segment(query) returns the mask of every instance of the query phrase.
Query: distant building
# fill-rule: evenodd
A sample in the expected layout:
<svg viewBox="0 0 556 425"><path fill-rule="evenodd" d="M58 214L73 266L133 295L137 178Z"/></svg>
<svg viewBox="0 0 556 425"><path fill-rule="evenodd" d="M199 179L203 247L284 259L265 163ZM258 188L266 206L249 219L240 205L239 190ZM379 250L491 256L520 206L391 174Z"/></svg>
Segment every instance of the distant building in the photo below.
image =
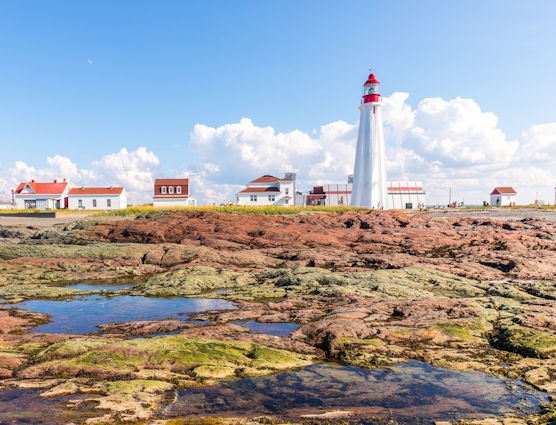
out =
<svg viewBox="0 0 556 425"><path fill-rule="evenodd" d="M418 209L420 206L425 208L425 197L426 193L423 189L421 182L388 182L388 201L390 209Z"/></svg>
<svg viewBox="0 0 556 425"><path fill-rule="evenodd" d="M127 208L127 195L125 189L122 187L111 187L97 188L87 188L83 187L70 189L68 193L68 208L73 210L77 209L96 210L115 210Z"/></svg>
<svg viewBox="0 0 556 425"><path fill-rule="evenodd" d="M388 182L388 204L390 209L417 209L425 206L425 193L421 182ZM352 176L348 176L348 184L330 184L319 186L315 186L305 197L305 204L309 206L315 205L338 206L350 205L352 194Z"/></svg>
<svg viewBox="0 0 556 425"><path fill-rule="evenodd" d="M290 173L283 178L279 178L269 175L265 175L254 180L248 183L245 189L236 194L237 205L262 206L269 205L284 206L294 205L295 187L295 175Z"/></svg>
<svg viewBox="0 0 556 425"><path fill-rule="evenodd" d="M61 183L56 180L52 182L35 182L35 180L20 183L14 193L14 199L17 209L33 209L50 210L67 208L68 204L68 193L70 188L68 183L64 179Z"/></svg>
<svg viewBox="0 0 556 425"><path fill-rule="evenodd" d="M490 206L508 206L515 202L516 197L517 193L512 187L496 187L490 194Z"/></svg>
<svg viewBox="0 0 556 425"><path fill-rule="evenodd" d="M348 183L346 184L328 184L320 186L315 186L306 197L305 204L309 206L321 205L332 206L349 206L351 201L353 183Z"/></svg>
<svg viewBox="0 0 556 425"><path fill-rule="evenodd" d="M196 206L196 200L190 196L189 178L160 178L155 180L154 186L153 207L168 207L191 206Z"/></svg>

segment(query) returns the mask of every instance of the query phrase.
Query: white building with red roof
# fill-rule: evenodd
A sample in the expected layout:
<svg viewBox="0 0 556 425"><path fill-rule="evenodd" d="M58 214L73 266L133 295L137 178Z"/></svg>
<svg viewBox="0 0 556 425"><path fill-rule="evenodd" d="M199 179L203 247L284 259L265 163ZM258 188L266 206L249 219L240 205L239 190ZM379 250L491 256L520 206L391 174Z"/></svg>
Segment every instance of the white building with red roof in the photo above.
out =
<svg viewBox="0 0 556 425"><path fill-rule="evenodd" d="M288 177L280 178L269 175L265 175L248 183L245 189L236 194L237 204L251 206L266 206L270 205L281 206L285 206L294 205L295 187L295 179ZM295 176L290 173L289 176Z"/></svg>
<svg viewBox="0 0 556 425"><path fill-rule="evenodd" d="M70 189L69 185L64 179L61 183L56 180L52 182L35 182L35 180L20 183L14 193L14 198L17 209L31 209L52 210L56 209L67 208L67 204L68 200L67 196Z"/></svg>
<svg viewBox="0 0 556 425"><path fill-rule="evenodd" d="M514 203L516 198L517 192L511 187L496 187L490 194L490 205L495 206L509 206Z"/></svg>
<svg viewBox="0 0 556 425"><path fill-rule="evenodd" d="M90 188L86 187L74 188L70 189L68 193L68 208L74 210L78 209L83 210L117 210L127 208L127 195L125 189L122 187L111 187L94 187Z"/></svg>
<svg viewBox="0 0 556 425"><path fill-rule="evenodd" d="M153 207L171 207L192 206L196 206L196 200L190 196L190 187L188 178L159 178L155 180L154 186Z"/></svg>
<svg viewBox="0 0 556 425"><path fill-rule="evenodd" d="M426 194L424 190L421 182L387 182L388 198L388 204L390 209L417 209L425 206L425 198ZM315 186L305 197L305 201L306 205L344 206L350 205L352 194L352 186L351 179L348 179L348 184L328 184L320 186Z"/></svg>

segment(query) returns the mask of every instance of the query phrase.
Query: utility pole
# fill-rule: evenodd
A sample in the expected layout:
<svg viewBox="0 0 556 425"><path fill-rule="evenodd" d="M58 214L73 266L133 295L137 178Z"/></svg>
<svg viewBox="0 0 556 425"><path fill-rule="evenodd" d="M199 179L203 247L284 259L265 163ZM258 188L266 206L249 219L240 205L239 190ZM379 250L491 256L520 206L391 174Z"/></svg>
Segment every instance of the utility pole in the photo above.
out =
<svg viewBox="0 0 556 425"><path fill-rule="evenodd" d="M452 191L450 186L449 191L449 201L448 205L452 204L451 203L451 199Z"/></svg>

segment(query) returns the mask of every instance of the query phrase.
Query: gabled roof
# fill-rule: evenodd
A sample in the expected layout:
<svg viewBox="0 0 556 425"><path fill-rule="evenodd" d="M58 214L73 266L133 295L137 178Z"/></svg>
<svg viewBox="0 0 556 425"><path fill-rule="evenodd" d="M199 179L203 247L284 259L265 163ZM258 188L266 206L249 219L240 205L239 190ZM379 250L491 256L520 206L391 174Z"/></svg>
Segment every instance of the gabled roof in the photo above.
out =
<svg viewBox="0 0 556 425"><path fill-rule="evenodd" d="M275 193L280 191L278 187L253 187L251 188L247 188L239 192L240 193L266 193L273 192Z"/></svg>
<svg viewBox="0 0 556 425"><path fill-rule="evenodd" d="M58 183L59 182L48 183L44 183L31 181L27 182L20 183L15 192L16 195L21 193L28 184L36 195L62 195L68 186L68 182L64 182Z"/></svg>
<svg viewBox="0 0 556 425"><path fill-rule="evenodd" d="M158 178L154 181L155 186L164 185L188 185L189 179L187 178Z"/></svg>
<svg viewBox="0 0 556 425"><path fill-rule="evenodd" d="M265 175L263 176L258 178L248 183L275 183L281 180L283 180L282 179L269 175Z"/></svg>
<svg viewBox="0 0 556 425"><path fill-rule="evenodd" d="M491 193L490 195L503 194L514 195L518 193L511 187L496 187Z"/></svg>
<svg viewBox="0 0 556 425"><path fill-rule="evenodd" d="M68 192L68 196L91 195L118 195L125 191L123 187L105 187L101 188L73 188Z"/></svg>

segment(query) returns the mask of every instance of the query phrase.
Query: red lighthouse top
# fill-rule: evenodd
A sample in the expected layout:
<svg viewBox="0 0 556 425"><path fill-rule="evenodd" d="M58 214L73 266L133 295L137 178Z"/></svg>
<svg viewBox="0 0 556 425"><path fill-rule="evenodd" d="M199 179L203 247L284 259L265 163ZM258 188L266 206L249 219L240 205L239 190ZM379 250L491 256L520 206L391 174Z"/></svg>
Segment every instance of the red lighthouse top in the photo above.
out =
<svg viewBox="0 0 556 425"><path fill-rule="evenodd" d="M379 86L380 84L373 73L371 73L366 81L363 86L363 103L380 102Z"/></svg>

